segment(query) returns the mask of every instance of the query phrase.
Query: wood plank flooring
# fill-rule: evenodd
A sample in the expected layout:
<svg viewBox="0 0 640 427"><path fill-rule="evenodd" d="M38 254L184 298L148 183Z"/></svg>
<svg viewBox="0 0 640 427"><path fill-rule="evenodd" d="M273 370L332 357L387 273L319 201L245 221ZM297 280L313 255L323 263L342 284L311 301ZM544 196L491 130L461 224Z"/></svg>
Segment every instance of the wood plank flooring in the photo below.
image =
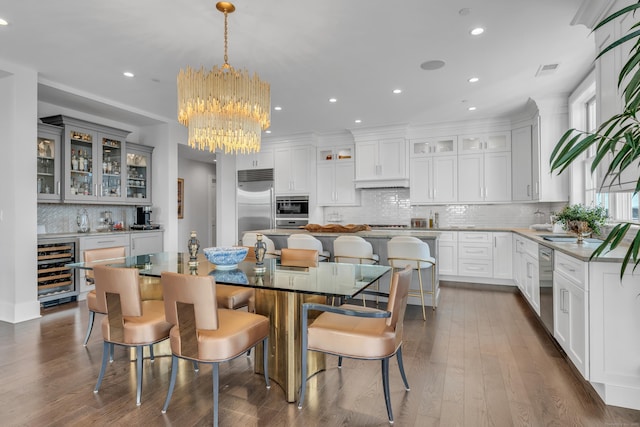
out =
<svg viewBox="0 0 640 427"><path fill-rule="evenodd" d="M411 391L405 392L395 359L391 363L391 397L397 426L640 426L640 412L603 405L584 385L547 335L523 299L511 288L443 283L441 304L436 311L428 310L428 320L424 322L418 307L409 305L405 321L404 360ZM100 328L96 328L87 347L82 346L87 318L86 304L81 302L44 310L42 318L14 325L0 322L0 424L4 426L132 426L198 426L212 424L212 393L211 368L203 365L197 374L188 363L181 362L177 384L167 414L161 412L169 381L171 357L157 357L155 363L145 360L142 406L135 406L135 367L126 350L117 347L115 361L108 367L100 393L92 393L101 363L102 347ZM284 393L276 383L267 391L262 377L253 373L253 358L240 357L220 368L220 425L228 426L388 426L381 383L379 362L345 360L343 369L338 370L336 358L328 358L328 369L310 380L304 409L285 402Z"/></svg>

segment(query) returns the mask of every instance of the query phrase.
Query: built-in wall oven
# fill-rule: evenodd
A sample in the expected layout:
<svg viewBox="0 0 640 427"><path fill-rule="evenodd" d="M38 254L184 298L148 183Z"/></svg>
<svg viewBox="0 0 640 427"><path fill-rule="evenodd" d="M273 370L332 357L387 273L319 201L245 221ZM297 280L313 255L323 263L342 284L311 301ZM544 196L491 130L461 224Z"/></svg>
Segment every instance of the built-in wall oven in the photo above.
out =
<svg viewBox="0 0 640 427"><path fill-rule="evenodd" d="M276 222L276 227L281 228L298 228L308 224L309 216L309 196L276 196L275 216Z"/></svg>
<svg viewBox="0 0 640 427"><path fill-rule="evenodd" d="M552 335L554 334L553 296L553 266L554 250L543 245L539 245L538 252L539 276L540 302L540 317L548 332Z"/></svg>

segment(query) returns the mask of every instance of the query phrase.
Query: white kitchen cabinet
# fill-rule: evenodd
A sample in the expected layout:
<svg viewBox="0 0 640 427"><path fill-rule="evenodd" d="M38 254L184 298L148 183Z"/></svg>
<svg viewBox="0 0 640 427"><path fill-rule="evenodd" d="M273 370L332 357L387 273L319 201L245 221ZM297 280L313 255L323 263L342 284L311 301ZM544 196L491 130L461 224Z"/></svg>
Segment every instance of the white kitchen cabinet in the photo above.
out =
<svg viewBox="0 0 640 427"><path fill-rule="evenodd" d="M533 200L534 193L533 182L533 167L532 162L533 158L532 151L532 126L528 125L521 128L512 130L512 149L511 153L512 171L512 201L528 201Z"/></svg>
<svg viewBox="0 0 640 427"><path fill-rule="evenodd" d="M351 206L358 205L360 193L356 190L354 182L355 170L355 165L353 157L354 146L344 146L342 147L321 148L318 150L317 177L317 204L320 206Z"/></svg>
<svg viewBox="0 0 640 427"><path fill-rule="evenodd" d="M356 155L355 162L356 184L356 188L370 188L379 187L381 184L389 186L407 187L409 184L407 150L407 144L404 138L390 138L370 141L361 141L356 143Z"/></svg>
<svg viewBox="0 0 640 427"><path fill-rule="evenodd" d="M506 202L511 200L511 157L510 152L491 152L484 153L468 154L458 156L458 202Z"/></svg>
<svg viewBox="0 0 640 427"><path fill-rule="evenodd" d="M163 231L146 231L144 232L132 232L130 235L130 255L132 256L146 254L158 253L163 251Z"/></svg>
<svg viewBox="0 0 640 427"><path fill-rule="evenodd" d="M437 241L438 245L438 251L437 268L440 275L445 275L454 276L458 274L458 249L457 232L444 231L440 233Z"/></svg>
<svg viewBox="0 0 640 427"><path fill-rule="evenodd" d="M270 169L274 168L274 150L271 148L265 148L263 145L258 153L244 154L237 154L236 159L236 170L265 169Z"/></svg>
<svg viewBox="0 0 640 427"><path fill-rule="evenodd" d="M458 199L457 193L458 187L457 183L458 175L457 167L458 163L457 155L449 155L447 156L436 156L416 157L410 158L410 200L412 205L429 204L438 204L456 202Z"/></svg>
<svg viewBox="0 0 640 427"><path fill-rule="evenodd" d="M491 232L462 231L458 233L458 276L468 276L490 278L493 276L493 257L492 236Z"/></svg>
<svg viewBox="0 0 640 427"><path fill-rule="evenodd" d="M463 155L466 154L481 152L498 152L511 151L511 136L509 132L495 132L476 135L463 135L458 137L458 153Z"/></svg>
<svg viewBox="0 0 640 427"><path fill-rule="evenodd" d="M515 234L513 241L513 255L512 259L513 265L513 277L516 284L527 301L536 313L540 316L540 296L539 273L538 244L531 240Z"/></svg>
<svg viewBox="0 0 640 427"><path fill-rule="evenodd" d="M311 192L313 180L312 178L315 174L315 149L310 146L295 146L275 148L274 152L275 156L275 191L277 195L296 194L308 194Z"/></svg>
<svg viewBox="0 0 640 427"><path fill-rule="evenodd" d="M512 256L513 250L511 232L492 232L493 246L493 278L502 279L510 280L513 276Z"/></svg>
<svg viewBox="0 0 640 427"><path fill-rule="evenodd" d="M410 157L414 157L435 156L457 154L457 148L458 140L457 136L447 136L449 137L429 138L416 140L411 142L411 148Z"/></svg>
<svg viewBox="0 0 640 427"><path fill-rule="evenodd" d="M588 325L589 341L585 345L591 350L586 364L590 368L588 379L607 405L613 405L640 410L640 338L640 282L640 271L633 272L633 265L629 265L623 277L620 277L621 264L610 262L589 262L588 299L589 320Z"/></svg>
<svg viewBox="0 0 640 427"><path fill-rule="evenodd" d="M569 357L575 366L585 379L589 379L589 352L588 287L587 264L579 260L559 252L555 250L553 279L554 295L554 337Z"/></svg>

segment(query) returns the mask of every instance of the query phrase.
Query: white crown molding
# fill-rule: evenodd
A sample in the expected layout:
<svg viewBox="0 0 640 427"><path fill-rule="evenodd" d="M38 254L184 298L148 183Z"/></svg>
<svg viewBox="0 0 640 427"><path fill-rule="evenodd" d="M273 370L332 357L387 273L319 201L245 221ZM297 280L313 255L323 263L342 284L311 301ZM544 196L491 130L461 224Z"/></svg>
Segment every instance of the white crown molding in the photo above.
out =
<svg viewBox="0 0 640 427"><path fill-rule="evenodd" d="M571 25L583 25L588 28L591 29L602 19L608 14L616 2L614 1L590 0L584 0L571 22Z"/></svg>

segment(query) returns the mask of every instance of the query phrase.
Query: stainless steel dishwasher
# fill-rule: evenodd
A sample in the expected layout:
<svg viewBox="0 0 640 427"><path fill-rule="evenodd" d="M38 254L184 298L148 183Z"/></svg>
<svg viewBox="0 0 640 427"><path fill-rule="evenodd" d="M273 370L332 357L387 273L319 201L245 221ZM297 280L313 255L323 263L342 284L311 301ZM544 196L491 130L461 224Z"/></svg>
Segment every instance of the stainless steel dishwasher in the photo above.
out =
<svg viewBox="0 0 640 427"><path fill-rule="evenodd" d="M553 266L554 250L543 245L539 245L538 251L539 273L540 305L540 317L548 332L553 336L554 332L553 297Z"/></svg>

